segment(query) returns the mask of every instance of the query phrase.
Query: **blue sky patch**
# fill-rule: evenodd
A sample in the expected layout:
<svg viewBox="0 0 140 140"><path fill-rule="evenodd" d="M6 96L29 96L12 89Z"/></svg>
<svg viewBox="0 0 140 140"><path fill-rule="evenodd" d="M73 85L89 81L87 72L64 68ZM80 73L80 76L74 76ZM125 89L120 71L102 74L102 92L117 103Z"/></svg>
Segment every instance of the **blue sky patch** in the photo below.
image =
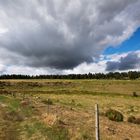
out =
<svg viewBox="0 0 140 140"><path fill-rule="evenodd" d="M121 44L115 47L113 47L111 46L106 49L105 50L103 53L104 55L117 53L121 53L133 51L140 50L140 29L139 27L129 39L125 41Z"/></svg>

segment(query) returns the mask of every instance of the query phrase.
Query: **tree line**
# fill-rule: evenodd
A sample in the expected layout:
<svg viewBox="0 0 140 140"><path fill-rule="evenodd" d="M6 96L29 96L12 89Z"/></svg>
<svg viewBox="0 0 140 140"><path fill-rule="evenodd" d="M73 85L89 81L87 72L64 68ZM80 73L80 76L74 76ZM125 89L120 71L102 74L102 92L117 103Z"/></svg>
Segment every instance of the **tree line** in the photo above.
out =
<svg viewBox="0 0 140 140"><path fill-rule="evenodd" d="M76 74L60 75L34 75L30 76L32 75L18 75L14 74L10 75L6 74L7 75L0 75L0 79L119 79L117 80L121 79L125 79L128 80L128 79L132 80L140 78L140 71L131 71L127 72L117 72L101 73L96 73L80 74Z"/></svg>

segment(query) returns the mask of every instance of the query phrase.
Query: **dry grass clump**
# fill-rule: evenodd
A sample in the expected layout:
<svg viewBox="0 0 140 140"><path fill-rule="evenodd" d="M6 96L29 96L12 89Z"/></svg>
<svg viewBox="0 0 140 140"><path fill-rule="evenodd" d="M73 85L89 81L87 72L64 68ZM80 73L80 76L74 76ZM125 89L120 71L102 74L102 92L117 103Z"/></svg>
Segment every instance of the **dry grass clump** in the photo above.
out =
<svg viewBox="0 0 140 140"><path fill-rule="evenodd" d="M49 126L53 126L56 122L57 120L57 116L56 115L44 113L44 115L43 113L41 117L43 121L43 122Z"/></svg>

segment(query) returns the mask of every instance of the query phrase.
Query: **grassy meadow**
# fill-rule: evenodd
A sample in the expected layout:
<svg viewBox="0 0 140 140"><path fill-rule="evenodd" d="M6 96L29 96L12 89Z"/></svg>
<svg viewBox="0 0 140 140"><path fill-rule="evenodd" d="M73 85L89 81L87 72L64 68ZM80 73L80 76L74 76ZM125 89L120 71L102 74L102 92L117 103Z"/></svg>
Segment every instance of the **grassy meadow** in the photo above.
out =
<svg viewBox="0 0 140 140"><path fill-rule="evenodd" d="M140 140L140 125L138 124L131 123L127 121L128 117L133 116L140 118L140 80L74 80L45 80L0 80L0 139L3 140L67 140L95 140L95 116L94 107L97 102L99 104L100 120L100 134L101 140ZM105 115L105 112L109 109L114 109L122 113L124 117L124 122L117 122L109 120ZM133 92L137 93L138 97L133 96Z"/></svg>

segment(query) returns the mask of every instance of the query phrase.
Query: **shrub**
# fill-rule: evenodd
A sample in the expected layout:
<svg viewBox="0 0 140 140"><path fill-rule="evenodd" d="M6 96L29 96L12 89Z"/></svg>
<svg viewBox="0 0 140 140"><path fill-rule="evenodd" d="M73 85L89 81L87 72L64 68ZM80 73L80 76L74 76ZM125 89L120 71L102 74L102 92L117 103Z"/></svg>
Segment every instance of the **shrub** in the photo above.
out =
<svg viewBox="0 0 140 140"><path fill-rule="evenodd" d="M127 121L131 123L133 123L134 122L136 118L133 116L129 116L131 117L128 117Z"/></svg>
<svg viewBox="0 0 140 140"><path fill-rule="evenodd" d="M19 112L13 111L11 111L5 114L5 118L4 119L11 121L19 121L19 122L24 120L24 118L23 114L22 114Z"/></svg>
<svg viewBox="0 0 140 140"><path fill-rule="evenodd" d="M136 124L140 124L140 118L136 118L135 123Z"/></svg>
<svg viewBox="0 0 140 140"><path fill-rule="evenodd" d="M133 92L133 97L138 97L137 93L135 92Z"/></svg>
<svg viewBox="0 0 140 140"><path fill-rule="evenodd" d="M110 110L107 110L105 114L106 116L106 118L107 116L109 120L120 122L123 121L123 114L122 114L118 111L112 109L108 109Z"/></svg>
<svg viewBox="0 0 140 140"><path fill-rule="evenodd" d="M129 116L127 121L131 123L138 124L140 124L140 118L135 118L134 116L130 116L130 118Z"/></svg>
<svg viewBox="0 0 140 140"><path fill-rule="evenodd" d="M83 140L91 140L91 137L87 134L86 133L82 134L82 136Z"/></svg>
<svg viewBox="0 0 140 140"><path fill-rule="evenodd" d="M53 101L50 99L45 100L41 101L45 104L49 105L53 105Z"/></svg>
<svg viewBox="0 0 140 140"><path fill-rule="evenodd" d="M71 101L71 105L75 105L75 100L73 98Z"/></svg>

